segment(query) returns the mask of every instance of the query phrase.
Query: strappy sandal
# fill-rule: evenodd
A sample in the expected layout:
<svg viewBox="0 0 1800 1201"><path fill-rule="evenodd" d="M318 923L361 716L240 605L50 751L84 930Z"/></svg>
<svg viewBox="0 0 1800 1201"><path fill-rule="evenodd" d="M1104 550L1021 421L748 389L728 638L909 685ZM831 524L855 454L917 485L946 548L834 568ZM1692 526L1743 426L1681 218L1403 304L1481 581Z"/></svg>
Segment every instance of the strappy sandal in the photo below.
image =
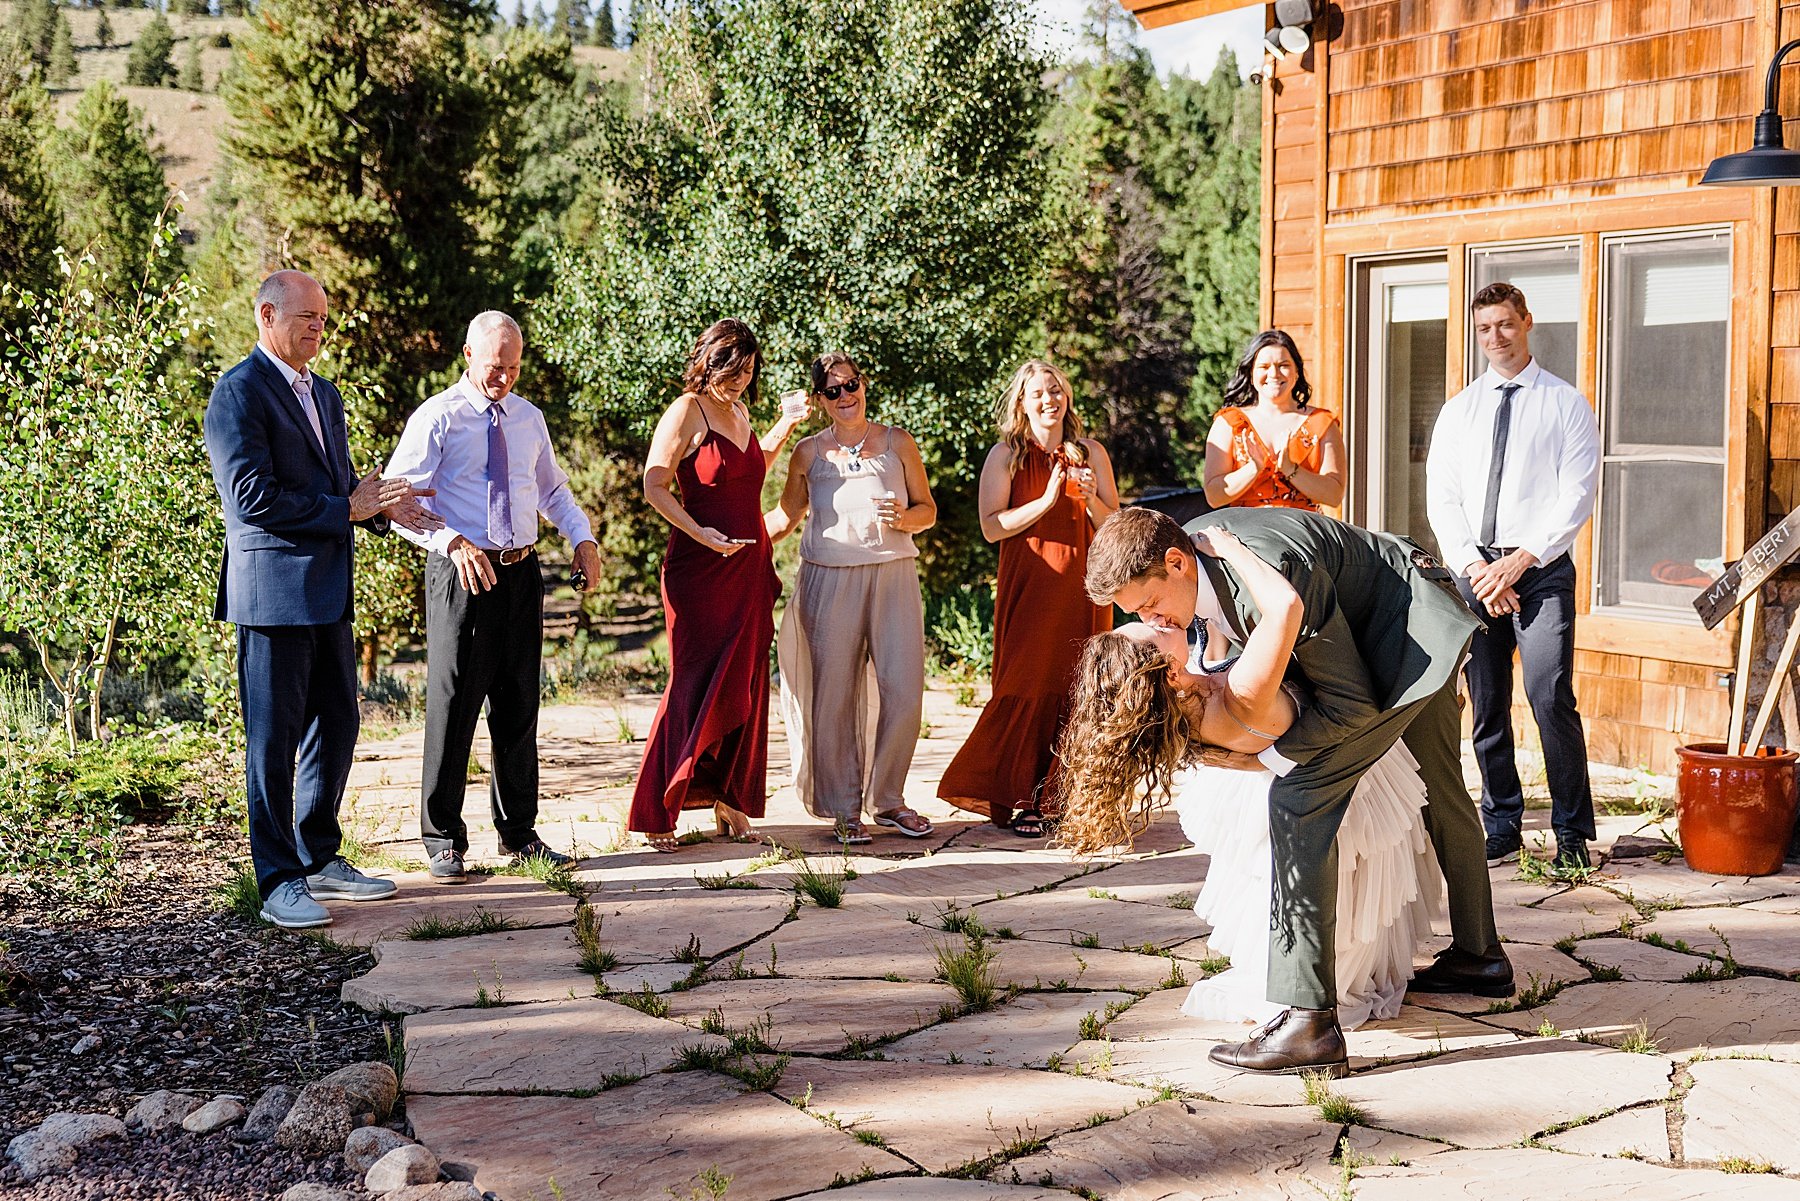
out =
<svg viewBox="0 0 1800 1201"><path fill-rule="evenodd" d="M681 844L676 833L672 831L664 834L644 834L646 844L649 848L660 853L676 853L680 848Z"/></svg>
<svg viewBox="0 0 1800 1201"><path fill-rule="evenodd" d="M877 826L896 829L905 836L912 838L921 838L934 833L934 825L930 820L910 809L904 807L889 812L875 815L874 821ZM907 825L909 819L917 824Z"/></svg>
<svg viewBox="0 0 1800 1201"><path fill-rule="evenodd" d="M1008 827L1015 835L1025 838L1042 838L1047 834L1049 824L1042 813L1034 809L1020 811L1013 816Z"/></svg>
<svg viewBox="0 0 1800 1201"><path fill-rule="evenodd" d="M750 818L721 801L715 802L714 809L717 836L724 838L732 843L761 845L765 840L750 827Z"/></svg>
<svg viewBox="0 0 1800 1201"><path fill-rule="evenodd" d="M860 821L848 820L839 820L835 826L835 835L841 845L864 845L872 842L872 837Z"/></svg>

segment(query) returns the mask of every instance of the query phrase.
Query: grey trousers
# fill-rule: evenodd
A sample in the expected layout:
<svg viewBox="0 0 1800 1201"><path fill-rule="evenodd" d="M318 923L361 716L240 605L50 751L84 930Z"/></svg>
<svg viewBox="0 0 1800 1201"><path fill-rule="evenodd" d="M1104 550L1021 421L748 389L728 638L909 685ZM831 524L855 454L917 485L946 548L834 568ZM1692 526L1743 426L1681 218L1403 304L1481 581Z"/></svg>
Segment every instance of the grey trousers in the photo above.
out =
<svg viewBox="0 0 1800 1201"><path fill-rule="evenodd" d="M802 562L792 600L784 612L778 644L782 697L797 795L810 813L823 819L860 820L863 813L880 814L905 807L904 786L921 728L924 675L923 611L915 559L910 558L869 565L832 567Z"/></svg>
<svg viewBox="0 0 1800 1201"><path fill-rule="evenodd" d="M1499 951L1485 851L1485 833L1475 804L1463 782L1459 746L1460 723L1454 676L1440 691L1421 701L1385 713L1351 739L1272 782L1269 804L1273 866L1268 999L1278 1004L1317 1009L1336 1006L1335 943L1338 870L1336 836L1350 798L1365 772L1398 741L1403 741L1419 763L1427 798L1424 819L1444 877L1455 946L1477 955Z"/></svg>

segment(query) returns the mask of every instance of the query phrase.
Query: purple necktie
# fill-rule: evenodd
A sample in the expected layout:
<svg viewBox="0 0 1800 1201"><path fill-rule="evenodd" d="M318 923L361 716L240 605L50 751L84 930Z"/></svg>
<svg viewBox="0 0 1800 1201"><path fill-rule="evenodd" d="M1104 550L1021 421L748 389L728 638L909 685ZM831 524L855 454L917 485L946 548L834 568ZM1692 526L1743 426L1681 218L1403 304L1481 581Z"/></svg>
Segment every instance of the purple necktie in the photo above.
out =
<svg viewBox="0 0 1800 1201"><path fill-rule="evenodd" d="M489 405L488 458L488 537L497 548L508 549L513 547L514 534L509 489L510 476L508 450L502 424L503 411L497 402Z"/></svg>

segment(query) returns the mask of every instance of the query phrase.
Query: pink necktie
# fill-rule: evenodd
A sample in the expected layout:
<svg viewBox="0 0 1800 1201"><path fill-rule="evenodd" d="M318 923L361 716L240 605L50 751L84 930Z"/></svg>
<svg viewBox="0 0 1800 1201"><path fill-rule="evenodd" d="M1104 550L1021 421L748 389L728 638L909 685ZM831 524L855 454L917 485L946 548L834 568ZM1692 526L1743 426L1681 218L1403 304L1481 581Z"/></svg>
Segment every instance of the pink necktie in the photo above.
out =
<svg viewBox="0 0 1800 1201"><path fill-rule="evenodd" d="M317 439L321 450L328 453L320 419L311 394L311 378L309 373L303 373L295 377L293 389Z"/></svg>

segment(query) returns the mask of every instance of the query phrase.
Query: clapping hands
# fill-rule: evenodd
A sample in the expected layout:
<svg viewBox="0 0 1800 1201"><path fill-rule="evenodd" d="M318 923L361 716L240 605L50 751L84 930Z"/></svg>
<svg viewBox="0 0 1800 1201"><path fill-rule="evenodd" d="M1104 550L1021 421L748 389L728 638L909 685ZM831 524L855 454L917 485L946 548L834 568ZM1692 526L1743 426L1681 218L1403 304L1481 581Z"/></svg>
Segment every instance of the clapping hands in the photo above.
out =
<svg viewBox="0 0 1800 1201"><path fill-rule="evenodd" d="M429 533L444 527L443 519L418 503L418 498L436 496L435 489L416 489L406 478L382 478L377 471L372 471L362 478L349 497L351 524L367 521L378 513L385 513L391 520L416 533Z"/></svg>

